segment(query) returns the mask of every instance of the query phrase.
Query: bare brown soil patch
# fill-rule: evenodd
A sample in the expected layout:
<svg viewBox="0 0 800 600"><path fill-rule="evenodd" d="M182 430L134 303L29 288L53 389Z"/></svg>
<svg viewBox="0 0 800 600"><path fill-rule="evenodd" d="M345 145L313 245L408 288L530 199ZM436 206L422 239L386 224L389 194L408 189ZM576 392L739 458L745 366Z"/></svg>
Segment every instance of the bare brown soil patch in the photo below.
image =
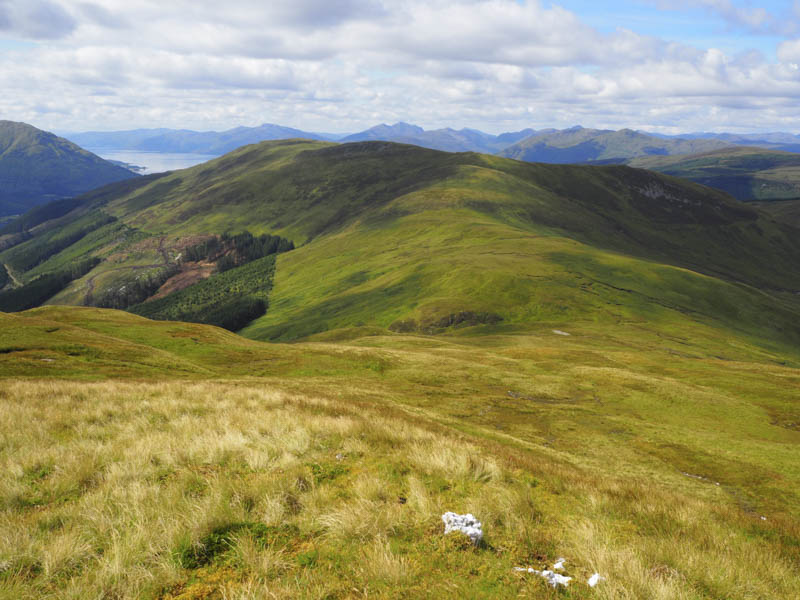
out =
<svg viewBox="0 0 800 600"><path fill-rule="evenodd" d="M152 297L147 300L155 300L186 288L200 281L208 278L213 272L216 264L204 262L200 263L196 262L187 262L182 265L183 270L179 273L167 280Z"/></svg>

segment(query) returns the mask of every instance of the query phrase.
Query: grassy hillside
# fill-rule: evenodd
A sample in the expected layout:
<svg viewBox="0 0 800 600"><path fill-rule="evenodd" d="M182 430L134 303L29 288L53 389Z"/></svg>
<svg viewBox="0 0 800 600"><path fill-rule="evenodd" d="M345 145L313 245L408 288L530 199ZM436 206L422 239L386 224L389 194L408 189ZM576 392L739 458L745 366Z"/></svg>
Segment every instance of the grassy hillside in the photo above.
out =
<svg viewBox="0 0 800 600"><path fill-rule="evenodd" d="M0 536L0 596L16 599L111 596L123 598L184 598L514 597L746 599L790 598L799 585L800 511L796 391L800 381L800 356L795 352L768 352L744 339L700 324L674 330L664 323L575 324L556 333L548 325L527 333L484 335L380 335L288 345L265 345L207 326L151 321L121 312L75 307L50 307L0 317L0 408L2 436L0 494L4 536ZM472 513L483 522L486 544L475 548L459 535L443 536L440 515L447 510ZM539 576L514 572L513 567L550 567L559 556L567 559L565 574L574 578L568 589L553 593ZM594 589L585 584L594 571L607 578Z"/></svg>
<svg viewBox="0 0 800 600"><path fill-rule="evenodd" d="M711 139L698 139L664 138L625 129L617 131L588 129L579 127L569 129L536 133L498 152L502 156L532 162L557 163L578 163L594 161L607 161L623 162L628 159L642 156L683 154L704 152L731 146L727 142Z"/></svg>
<svg viewBox="0 0 800 600"><path fill-rule="evenodd" d="M651 321L709 324L763 338L766 343L797 343L800 242L798 231L710 189L654 173L619 166L595 167L530 164L473 153L449 154L408 146L378 142L340 145L294 140L250 146L201 166L131 184L126 182L86 195L80 209L51 229L41 222L30 238L0 253L0 263L17 266L20 257L47 250L68 226L80 231L87 214L114 219L17 277L24 280L62 268L80 257L100 258L102 262L49 301L78 304L99 298L104 290L121 289L134 278L158 276L199 236L244 229L281 234L302 247L278 258L269 312L242 331L250 337L290 340L341 328L376 327L384 331L429 332L479 326L487 330L523 330L546 323Z"/></svg>
<svg viewBox="0 0 800 600"><path fill-rule="evenodd" d="M786 200L784 201L775 201L754 203L759 209L772 215L777 221L786 223L800 228L800 200Z"/></svg>
<svg viewBox="0 0 800 600"><path fill-rule="evenodd" d="M738 147L705 153L679 156L637 158L627 162L632 166L649 169L691 180L726 192L743 201L761 200L766 201L800 198L800 154L742 147Z"/></svg>
<svg viewBox="0 0 800 600"><path fill-rule="evenodd" d="M48 306L0 316L0 510L0 599L104 597L200 600L236 598L541 598L766 599L792 597L800 583L800 471L798 467L800 362L800 236L798 230L712 189L636 168L530 164L472 153L450 154L380 142L341 145L293 140L248 147L194 169L111 186L11 224L0 257L11 286L31 284L84 258L101 261L48 301L72 305L170 266L225 231L278 234L294 241L297 249L251 262L134 309L168 318L210 312L242 294L268 299L269 311L240 331L247 337L294 342L269 345L207 325L151 320L125 312L73 306ZM441 514L472 512L484 525L486 542L474 548L462 535L444 536ZM564 557L570 588L554 591L537 575L514 569L550 567ZM593 589L586 582L595 571L606 578Z"/></svg>
<svg viewBox="0 0 800 600"><path fill-rule="evenodd" d="M64 139L22 123L0 121L0 215L21 214L36 206L61 198L78 195L109 183L136 177L134 173L104 160Z"/></svg>

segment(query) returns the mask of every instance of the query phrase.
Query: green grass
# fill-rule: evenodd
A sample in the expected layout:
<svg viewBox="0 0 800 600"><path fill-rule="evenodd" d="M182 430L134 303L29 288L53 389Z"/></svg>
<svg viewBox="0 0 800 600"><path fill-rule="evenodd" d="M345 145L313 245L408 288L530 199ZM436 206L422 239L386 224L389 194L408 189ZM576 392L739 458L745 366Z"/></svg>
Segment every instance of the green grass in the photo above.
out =
<svg viewBox="0 0 800 600"><path fill-rule="evenodd" d="M750 286L655 262L656 257L670 252L696 264L706 259L718 269L761 281L767 270L740 251L755 232L737 225L665 227L675 241L669 242L666 233L637 233L638 240L649 234L650 260L623 255L569 239L562 230L545 226L547 216L577 230L591 222L576 202L564 203L560 213L545 215L544 209L506 200L523 194L524 186L518 179L486 169L464 169L459 179L451 178L439 188L403 196L372 216L278 258L275 285L268 314L241 332L256 339L292 340L341 328L362 327L431 332L452 315L464 313L489 314L502 319L500 326L521 329L548 323L602 322L606 324L657 321L677 328L699 322L794 345L798 340L796 299L774 296ZM620 247L630 242L614 238L612 223L603 223L581 235L588 241L603 238ZM796 269L786 261L788 254L779 259L784 282ZM636 214L633 208L617 208L621 220ZM779 226L763 223L764 229L775 232L767 244L778 238ZM594 188L592 198L600 202L603 188ZM540 191L540 207L548 198L547 191ZM708 245L699 247L701 230ZM532 217L521 210L541 211Z"/></svg>
<svg viewBox="0 0 800 600"><path fill-rule="evenodd" d="M103 213L86 215L60 228L51 230L0 253L0 262L9 264L16 272L26 273L26 278L30 278L53 269L53 264L37 269L35 268L46 262L51 258L78 244L88 235L114 221L113 217ZM65 253L73 257L87 258L86 251L78 253ZM62 261L56 268L64 266L66 257L59 257Z"/></svg>
<svg viewBox="0 0 800 600"><path fill-rule="evenodd" d="M0 317L0 459L4 475L0 480L0 595L15 598L117 597L184 598L514 597L740 599L791 598L800 583L800 482L797 392L800 387L800 280L797 231L709 189L628 167L542 166L471 154L450 155L391 144L334 145L287 141L254 146L193 169L102 192L94 200L130 232L78 242L105 261L61 298L74 299L90 277L110 286L129 269L174 256L210 232L236 231L244 220L294 240L299 248L276 257L269 312L241 331L247 337L292 342L271 345L210 326L148 319L117 311L54 305ZM265 293L272 256L217 276L151 307L194 310L224 303L223 284L242 294ZM457 537L443 537L440 516L445 510L474 513L486 526L488 544L475 549ZM574 585L551 593L540 578L518 575L512 567L549 565L565 556ZM583 582L596 570L608 579L592 591Z"/></svg>
<svg viewBox="0 0 800 600"><path fill-rule="evenodd" d="M373 597L549 597L541 579L512 572L512 566L543 566L565 555L569 574L577 578L565 596L575 598L790 598L798 583L795 566L800 557L800 480L796 396L800 375L798 355L768 351L744 338L701 324L671 330L669 323L559 324L570 336L556 335L550 323L533 332L476 335L468 328L449 335L368 335L347 341L266 345L201 325L149 321L117 311L50 307L3 318L0 359L4 473L1 491L5 537L0 540L0 559L12 565L0 580L1 592L16 598L118 593L121 597L259 597L268 590L279 597L352 597L354 588ZM488 546L474 549L457 537L443 538L439 516L445 511L471 512L484 522ZM609 579L592 591L582 583L595 569Z"/></svg>
<svg viewBox="0 0 800 600"><path fill-rule="evenodd" d="M800 200L795 199L793 200L775 201L755 203L760 209L772 215L777 220L794 226L800 228Z"/></svg>
<svg viewBox="0 0 800 600"><path fill-rule="evenodd" d="M45 274L38 277L19 287L0 292L0 309L7 312L14 312L36 307L44 303L65 288L72 281L81 277L97 265L100 259L90 258L74 264L62 270Z"/></svg>
<svg viewBox="0 0 800 600"><path fill-rule="evenodd" d="M743 201L765 201L791 199L800 197L800 156L795 153L772 151L756 148L737 147L707 153L662 157L651 157L639 158L629 161L630 165L654 170L686 179L724 191Z"/></svg>
<svg viewBox="0 0 800 600"><path fill-rule="evenodd" d="M450 154L384 142L339 145L294 140L249 146L198 167L132 184L127 181L94 193L87 200L139 236L176 243L187 236L217 234L242 228L274 232L304 245L290 258L279 258L273 312L246 334L293 339L341 327L388 327L395 323L415 323L425 332L470 312L484 316L460 322L502 323L523 326L562 317L594 319L595 302L573 302L570 291L593 281L616 286L614 278L599 279L591 270L598 264L633 259L627 264L646 285L635 291L682 311L697 311L695 304L706 302L701 312L757 333L765 327L763 313L746 307L753 303L787 316L797 309L791 297L774 294L800 289L800 276L796 269L800 248L797 231L707 188L628 167L588 167L530 164L472 153ZM163 261L152 246L150 256L138 256L134 249L110 229L62 251L37 269L90 254L108 259L51 301L55 303L82 303L92 280L99 291L124 285L136 268ZM732 289L734 306L719 297L720 284L699 277L668 275L683 280L680 297L660 298L667 288L655 280L672 272L659 265L676 267L767 291L773 298L764 298L754 289ZM607 303L625 305L634 297L630 291L606 289ZM43 236L39 235L6 253L22 252ZM791 318L782 316L772 329L778 329ZM709 306L706 293L720 299ZM570 271L569 262L582 266Z"/></svg>

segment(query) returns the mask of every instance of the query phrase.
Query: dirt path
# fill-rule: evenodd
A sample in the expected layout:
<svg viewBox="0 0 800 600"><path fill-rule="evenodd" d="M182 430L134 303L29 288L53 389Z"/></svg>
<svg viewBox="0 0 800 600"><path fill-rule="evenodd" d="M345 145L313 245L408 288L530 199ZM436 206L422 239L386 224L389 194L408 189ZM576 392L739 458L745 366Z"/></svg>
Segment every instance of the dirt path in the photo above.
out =
<svg viewBox="0 0 800 600"><path fill-rule="evenodd" d="M13 284L17 287L20 287L24 284L17 279L9 265L4 263L3 266L5 269Z"/></svg>
<svg viewBox="0 0 800 600"><path fill-rule="evenodd" d="M164 247L165 237L161 237L159 241L158 251L160 252L165 266L169 264L170 262L168 254Z"/></svg>

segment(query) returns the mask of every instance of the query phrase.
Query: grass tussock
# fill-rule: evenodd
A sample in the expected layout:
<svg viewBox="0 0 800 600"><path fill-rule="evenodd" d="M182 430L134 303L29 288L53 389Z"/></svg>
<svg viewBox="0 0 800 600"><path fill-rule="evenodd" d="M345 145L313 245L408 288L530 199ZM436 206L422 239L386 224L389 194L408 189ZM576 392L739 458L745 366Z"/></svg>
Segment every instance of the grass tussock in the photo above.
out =
<svg viewBox="0 0 800 600"><path fill-rule="evenodd" d="M548 461L508 447L499 450L436 426L373 407L244 384L202 383L76 383L6 381L0 403L0 598L158 598L162 599L412 597L556 597L538 577L514 572L512 566L548 566L558 556L568 556L567 573L575 578L565 598L789 598L798 582L793 553L760 522L755 524L730 506L640 479L596 475L576 467L557 482L539 483L559 473L559 461ZM440 515L447 510L473 513L484 523L486 542L475 548L462 535L443 536ZM607 579L593 590L584 582L596 570Z"/></svg>

